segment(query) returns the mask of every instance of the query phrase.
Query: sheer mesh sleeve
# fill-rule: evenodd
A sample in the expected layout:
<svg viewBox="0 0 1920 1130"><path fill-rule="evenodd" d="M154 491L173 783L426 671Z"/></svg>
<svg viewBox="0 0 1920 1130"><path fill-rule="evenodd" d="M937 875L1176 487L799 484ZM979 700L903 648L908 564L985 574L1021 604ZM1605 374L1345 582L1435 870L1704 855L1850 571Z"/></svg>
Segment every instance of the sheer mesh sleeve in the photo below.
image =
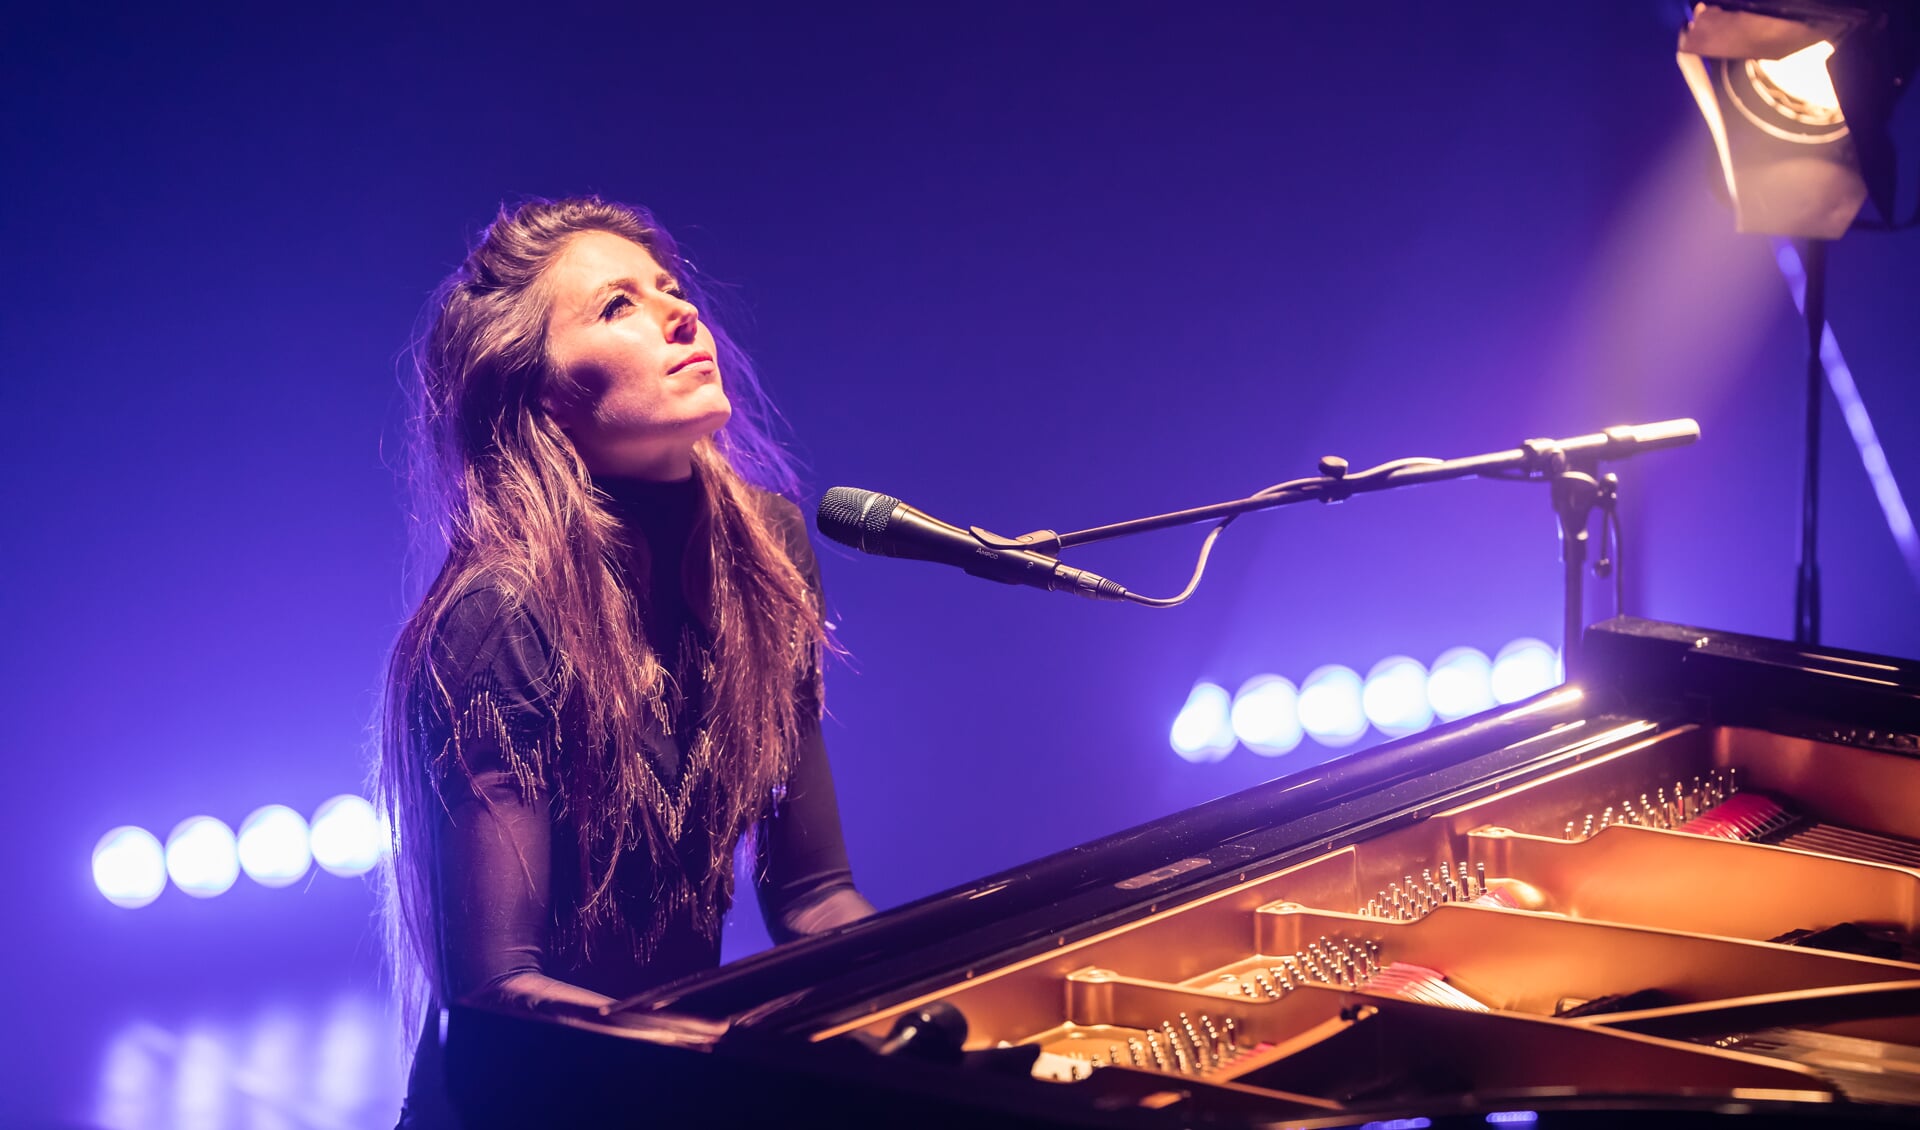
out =
<svg viewBox="0 0 1920 1130"><path fill-rule="evenodd" d="M875 909L855 888L845 845L829 760L819 723L819 705L808 693L808 718L797 749L785 797L760 827L757 892L770 936L777 942L820 932L871 915ZM775 498L770 518L819 603L821 593L818 564L807 536L803 517L791 503Z"/></svg>
<svg viewBox="0 0 1920 1130"><path fill-rule="evenodd" d="M552 648L532 617L494 591L481 589L461 597L444 617L434 645L434 675L447 692L439 708L428 712L427 748L440 751L431 766L441 803L433 829L432 850L444 992L451 1001L485 996L538 1008L547 1003L596 1003L602 998L549 978L545 966L550 921L551 794L547 776L557 737L557 711L550 697Z"/></svg>

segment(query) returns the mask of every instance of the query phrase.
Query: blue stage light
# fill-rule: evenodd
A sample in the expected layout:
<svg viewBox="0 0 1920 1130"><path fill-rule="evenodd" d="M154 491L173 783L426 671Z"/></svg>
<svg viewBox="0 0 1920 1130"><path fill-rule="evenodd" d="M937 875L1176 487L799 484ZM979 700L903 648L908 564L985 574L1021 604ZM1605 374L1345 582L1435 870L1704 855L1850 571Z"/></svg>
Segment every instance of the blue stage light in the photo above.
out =
<svg viewBox="0 0 1920 1130"><path fill-rule="evenodd" d="M92 855L92 872L96 886L105 897L116 905L129 908L143 907L153 902L165 888L167 877L165 851L157 838L145 829L131 826L113 828L98 841Z"/></svg>
<svg viewBox="0 0 1920 1130"><path fill-rule="evenodd" d="M1201 682L1194 687L1172 726L1169 740L1175 752L1185 760L1195 763L1216 761L1224 757L1234 748L1235 738L1231 715L1231 700L1224 688L1210 682Z"/></svg>
<svg viewBox="0 0 1920 1130"><path fill-rule="evenodd" d="M1330 747L1341 747L1351 744L1364 735L1368 724L1362 701L1362 679L1352 669L1338 665L1325 665L1313 671L1302 684L1298 704L1298 714L1302 726L1317 742Z"/></svg>
<svg viewBox="0 0 1920 1130"><path fill-rule="evenodd" d="M1265 674L1253 677L1244 683L1234 697L1231 710L1231 730L1250 751L1266 756L1276 756L1296 749L1304 735L1298 712L1299 692L1291 681L1277 675Z"/></svg>
<svg viewBox="0 0 1920 1130"><path fill-rule="evenodd" d="M1431 667L1427 681L1427 697L1436 716L1445 721L1451 721L1492 708L1495 704L1491 685L1492 665L1484 653L1469 647L1457 647L1444 652Z"/></svg>
<svg viewBox="0 0 1920 1130"><path fill-rule="evenodd" d="M1557 685L1562 681L1559 659L1551 646L1537 639L1523 638L1512 641L1498 652L1492 664L1490 686L1495 701L1503 705L1521 700Z"/></svg>
<svg viewBox="0 0 1920 1130"><path fill-rule="evenodd" d="M348 877L365 874L377 864L387 849L387 830L370 803L359 795L346 794L329 799L316 810L311 823L310 842L313 859L324 869L333 874Z"/></svg>
<svg viewBox="0 0 1920 1130"><path fill-rule="evenodd" d="M306 821L298 812L286 806L274 804L257 809L242 822L237 843L238 860L249 877L266 887L283 887L298 881L308 873L312 860Z"/></svg>
<svg viewBox="0 0 1920 1130"><path fill-rule="evenodd" d="M1427 695L1427 673L1424 666L1410 657L1394 656L1382 660L1373 666L1365 680L1362 693L1362 704L1367 719L1386 736L1397 737L1417 732L1431 725L1434 712Z"/></svg>
<svg viewBox="0 0 1920 1130"><path fill-rule="evenodd" d="M214 897L229 890L238 879L239 867L234 833L226 824L211 816L196 816L183 821L174 828L165 845L166 870L176 886L189 895L202 898Z"/></svg>

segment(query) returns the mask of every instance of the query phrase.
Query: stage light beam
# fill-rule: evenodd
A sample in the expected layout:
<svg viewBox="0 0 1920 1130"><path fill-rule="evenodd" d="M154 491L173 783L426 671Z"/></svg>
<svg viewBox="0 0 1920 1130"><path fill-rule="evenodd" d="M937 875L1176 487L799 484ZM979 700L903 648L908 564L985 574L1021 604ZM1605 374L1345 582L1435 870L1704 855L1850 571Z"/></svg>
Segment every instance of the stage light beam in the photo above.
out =
<svg viewBox="0 0 1920 1130"><path fill-rule="evenodd" d="M1299 692L1291 681L1277 675L1263 674L1248 680L1234 696L1231 712L1232 730L1242 744L1255 753L1264 756L1278 756L1297 748L1305 736L1298 712Z"/></svg>
<svg viewBox="0 0 1920 1130"><path fill-rule="evenodd" d="M164 890L167 880L165 851L158 839L145 829L133 826L121 826L108 831L97 843L92 855L92 873L97 889L113 904L127 908L138 908L151 904Z"/></svg>
<svg viewBox="0 0 1920 1130"><path fill-rule="evenodd" d="M1434 714L1427 692L1427 670L1417 661L1407 656L1392 656L1375 664L1366 678L1362 692L1362 704L1367 720L1388 737L1399 737L1423 730L1431 724Z"/></svg>
<svg viewBox="0 0 1920 1130"><path fill-rule="evenodd" d="M211 816L194 816L178 824L168 838L165 851L167 873L179 889L193 897L210 898L224 893L234 885L239 875L239 864L234 833L225 823Z"/></svg>
<svg viewBox="0 0 1920 1130"><path fill-rule="evenodd" d="M266 887L284 887L296 882L309 872L312 862L307 823L299 813L284 805L273 804L259 808L243 821L238 835L237 850L241 866L249 877Z"/></svg>
<svg viewBox="0 0 1920 1130"><path fill-rule="evenodd" d="M1471 647L1457 647L1444 652L1431 667L1427 683L1428 700L1435 714L1444 721L1451 721L1490 709L1496 704L1491 685L1492 663L1483 653Z"/></svg>
<svg viewBox="0 0 1920 1130"><path fill-rule="evenodd" d="M1365 734L1368 723L1362 701L1362 679L1351 669L1337 664L1323 666L1312 672L1302 684L1299 696L1298 713L1302 727L1320 744L1335 748L1351 745Z"/></svg>
<svg viewBox="0 0 1920 1130"><path fill-rule="evenodd" d="M1234 748L1235 736L1231 716L1231 699L1224 688L1209 682L1201 682L1194 687L1172 726L1170 740L1173 749L1181 758L1196 764L1217 761L1226 756Z"/></svg>
<svg viewBox="0 0 1920 1130"><path fill-rule="evenodd" d="M374 867L385 853L387 846L386 828L366 798L351 794L344 794L325 801L316 811L311 822L310 843L314 860L329 873L344 877L362 876Z"/></svg>
<svg viewBox="0 0 1920 1130"><path fill-rule="evenodd" d="M1510 642L1497 653L1492 665L1489 683L1495 701L1502 705L1513 703L1556 686L1563 680L1559 657L1551 646L1538 639L1522 638Z"/></svg>

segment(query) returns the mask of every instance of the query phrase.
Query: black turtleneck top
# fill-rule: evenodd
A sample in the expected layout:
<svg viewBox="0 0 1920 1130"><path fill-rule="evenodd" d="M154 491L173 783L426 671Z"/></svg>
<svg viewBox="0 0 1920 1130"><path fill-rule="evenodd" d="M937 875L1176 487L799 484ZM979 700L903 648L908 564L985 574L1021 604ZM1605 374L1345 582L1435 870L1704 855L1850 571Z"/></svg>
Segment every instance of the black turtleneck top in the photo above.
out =
<svg viewBox="0 0 1920 1130"><path fill-rule="evenodd" d="M563 959L553 941L554 924L576 911L577 881L568 874L572 833L559 831L553 795L514 758L515 743L536 743L557 732L557 705L546 695L553 657L548 635L531 613L483 584L457 598L437 629L432 648L435 672L453 690L456 708L483 705L491 724L470 728L436 714L423 720L425 749L440 749L458 734L458 764L444 769L439 785L443 800L431 841L441 959L448 998L559 1013L629 996L718 964L719 929L700 929L690 908L677 911L646 958L622 938L591 938L584 958ZM703 709L704 689L685 649L704 632L704 598L711 579L688 545L702 521L703 497L698 481L603 480L597 483L629 534L629 570L649 643L680 688L670 731L645 735L649 765L669 791L699 784L682 782L692 725L678 724ZM760 823L754 883L771 936L778 942L828 929L873 913L852 883L826 751L816 719L803 734L783 800ZM437 1022L430 1020L416 1057L401 1127L453 1126L439 1067ZM798 508L774 494L755 494L765 518L817 594L818 570ZM630 892L635 899L648 897L644 860Z"/></svg>

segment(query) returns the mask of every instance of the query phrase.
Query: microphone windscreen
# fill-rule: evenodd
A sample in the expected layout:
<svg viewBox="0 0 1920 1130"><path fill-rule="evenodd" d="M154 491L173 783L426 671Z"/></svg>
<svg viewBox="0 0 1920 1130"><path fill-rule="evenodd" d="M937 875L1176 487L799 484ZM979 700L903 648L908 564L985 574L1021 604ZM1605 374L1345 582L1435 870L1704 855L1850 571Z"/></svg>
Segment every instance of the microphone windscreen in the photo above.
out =
<svg viewBox="0 0 1920 1130"><path fill-rule="evenodd" d="M876 492L842 486L829 489L822 498L816 513L816 525L821 534L839 543L868 552L864 539L884 533L900 500Z"/></svg>

